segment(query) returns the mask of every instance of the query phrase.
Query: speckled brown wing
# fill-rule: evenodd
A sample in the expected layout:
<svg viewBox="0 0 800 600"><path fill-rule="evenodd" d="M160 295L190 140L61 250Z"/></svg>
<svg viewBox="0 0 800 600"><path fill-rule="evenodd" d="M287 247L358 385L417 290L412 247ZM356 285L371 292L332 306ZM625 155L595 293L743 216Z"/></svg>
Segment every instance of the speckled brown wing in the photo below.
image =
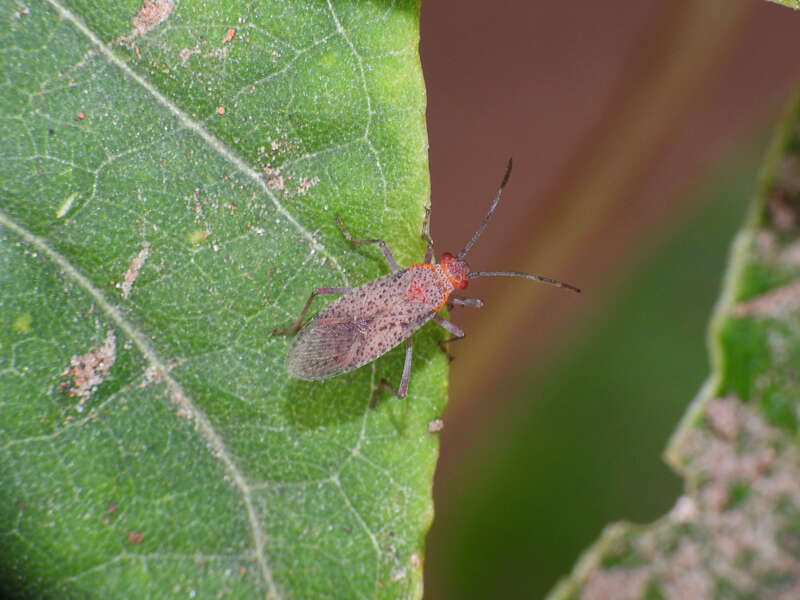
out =
<svg viewBox="0 0 800 600"><path fill-rule="evenodd" d="M434 315L432 302L408 301L407 293L411 276L407 268L368 283L343 296L321 311L301 329L288 353L286 364L289 372L293 377L312 380L324 379L353 370L374 360L394 347L411 335Z"/></svg>

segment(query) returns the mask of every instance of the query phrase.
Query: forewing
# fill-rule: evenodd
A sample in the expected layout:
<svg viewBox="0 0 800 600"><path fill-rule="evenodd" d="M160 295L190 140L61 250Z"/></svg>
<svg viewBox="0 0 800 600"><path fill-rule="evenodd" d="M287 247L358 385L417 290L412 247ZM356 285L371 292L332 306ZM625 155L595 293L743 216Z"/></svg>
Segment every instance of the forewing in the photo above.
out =
<svg viewBox="0 0 800 600"><path fill-rule="evenodd" d="M352 361L352 357L357 348L363 345L364 340L357 323L353 319L340 317L322 318L318 315L299 332L288 354L286 363L289 373L296 378L315 380L328 378L352 369L348 366Z"/></svg>
<svg viewBox="0 0 800 600"><path fill-rule="evenodd" d="M384 277L352 291L324 309L299 332L287 356L287 369L292 376L303 379L323 379L347 372L368 363L382 355L407 338L434 315L433 311L427 305L405 301L403 295L402 279L404 272L400 271Z"/></svg>

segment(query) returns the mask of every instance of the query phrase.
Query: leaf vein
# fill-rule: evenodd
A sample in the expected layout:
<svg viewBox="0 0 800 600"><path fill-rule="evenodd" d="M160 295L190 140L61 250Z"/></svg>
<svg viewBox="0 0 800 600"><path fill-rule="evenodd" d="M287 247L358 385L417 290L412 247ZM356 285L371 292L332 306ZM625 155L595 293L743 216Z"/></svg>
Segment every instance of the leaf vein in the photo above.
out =
<svg viewBox="0 0 800 600"><path fill-rule="evenodd" d="M314 248L324 254L341 274L346 286L347 280L345 272L335 257L314 237L313 233L300 224L294 217L279 201L276 195L270 190L261 174L212 133L201 123L194 119L164 95L151 83L135 71L122 59L115 54L86 24L67 8L56 0L47 0L54 8L61 18L68 21L94 45L98 52L127 76L139 85L174 116L183 127L199 136L215 152L234 166L244 175L253 181L272 202L279 214L288 220Z"/></svg>
<svg viewBox="0 0 800 600"><path fill-rule="evenodd" d="M17 223L4 212L0 210L0 224L12 231L45 255L62 269L64 274L87 292L102 310L138 348L149 365L162 373L162 378L168 389L171 401L193 420L211 454L222 463L223 469L241 496L245 506L254 546L255 556L263 579L272 597L279 598L278 590L267 562L265 552L266 535L256 512L252 494L252 489L234 460L221 437L214 428L207 416L186 393L178 381L171 375L168 364L155 351L144 333L127 320L120 309L109 301L101 290L73 265L66 257L55 250L43 239Z"/></svg>
<svg viewBox="0 0 800 600"><path fill-rule="evenodd" d="M372 108L372 102L367 83L366 73L361 55L359 54L335 12L331 0L327 0L328 7L338 32L349 46L358 65L361 80L366 102L366 122L363 137L366 142L369 149L375 157L376 165L379 172L383 190L384 203L386 201L387 183L379 153L370 140L370 129L374 112Z"/></svg>

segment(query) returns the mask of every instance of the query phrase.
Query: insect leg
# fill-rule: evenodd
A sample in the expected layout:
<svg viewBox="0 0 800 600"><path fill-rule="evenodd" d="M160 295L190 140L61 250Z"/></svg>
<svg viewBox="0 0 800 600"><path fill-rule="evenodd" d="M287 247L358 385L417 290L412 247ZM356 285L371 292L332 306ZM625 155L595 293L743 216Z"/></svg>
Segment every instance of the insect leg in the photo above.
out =
<svg viewBox="0 0 800 600"><path fill-rule="evenodd" d="M406 341L406 351L404 365L398 392L397 395L401 398L405 397L407 393L410 378L410 374L412 359L412 341L410 337Z"/></svg>
<svg viewBox="0 0 800 600"><path fill-rule="evenodd" d="M433 241L430 234L430 205L426 209L421 236L421 237L427 244L424 260L423 262L427 264L431 263L433 256Z"/></svg>
<svg viewBox="0 0 800 600"><path fill-rule="evenodd" d="M387 389L392 392L395 396L402 399L406 396L409 384L412 359L412 342L410 337L406 341L406 351L404 365L399 387L396 391L385 378L381 380L370 404L370 408L374 408L377 403L378 397L382 389Z"/></svg>
<svg viewBox="0 0 800 600"><path fill-rule="evenodd" d="M471 307L474 308L481 308L485 305L482 300L477 298L472 298L455 296L451 295L449 299L448 304Z"/></svg>
<svg viewBox="0 0 800 600"><path fill-rule="evenodd" d="M302 327L302 322L312 303L314 298L318 295L335 294L345 294L356 288L344 287L322 287L313 291L309 297L296 322L291 327L285 328L277 328L271 331L271 335L287 335L295 333Z"/></svg>
<svg viewBox="0 0 800 600"><path fill-rule="evenodd" d="M461 329L451 322L438 315L433 315L433 320L444 328L454 336L446 340L441 340L439 343L440 348L446 355L451 362L454 358L444 345L446 344L463 339L465 334Z"/></svg>
<svg viewBox="0 0 800 600"><path fill-rule="evenodd" d="M447 320L437 314L434 314L433 320L444 328L449 332L457 339L463 338L465 335L464 331L450 321Z"/></svg>
<svg viewBox="0 0 800 600"><path fill-rule="evenodd" d="M380 246L387 261L393 271L398 271L398 265L387 244L383 240L377 239L361 239L353 238L342 222L340 218L336 217L335 219L337 224L348 242L353 243L374 243Z"/></svg>

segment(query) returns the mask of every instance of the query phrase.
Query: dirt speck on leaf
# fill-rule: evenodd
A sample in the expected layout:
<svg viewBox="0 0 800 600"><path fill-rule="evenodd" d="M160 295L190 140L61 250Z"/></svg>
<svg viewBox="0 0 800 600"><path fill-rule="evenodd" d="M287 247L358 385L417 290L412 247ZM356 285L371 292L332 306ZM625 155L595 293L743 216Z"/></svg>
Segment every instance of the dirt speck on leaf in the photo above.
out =
<svg viewBox="0 0 800 600"><path fill-rule="evenodd" d="M138 276L140 271L150 254L150 246L148 242L144 242L142 249L140 251L131 261L128 269L123 276L123 282L117 283L117 287L121 289L124 300L129 297L133 284Z"/></svg>
<svg viewBox="0 0 800 600"><path fill-rule="evenodd" d="M304 177L297 186L296 189L300 195L304 195L308 192L310 188L318 184L320 180L317 176L310 179Z"/></svg>
<svg viewBox="0 0 800 600"><path fill-rule="evenodd" d="M143 36L156 27L168 19L174 9L174 2L171 0L146 0L142 7L132 21L135 31L135 35Z"/></svg>
<svg viewBox="0 0 800 600"><path fill-rule="evenodd" d="M142 380L137 387L141 389L145 387L154 381L160 380L163 376L160 370L157 367L151 366L145 370Z"/></svg>
<svg viewBox="0 0 800 600"><path fill-rule="evenodd" d="M116 359L116 342L113 330L109 329L102 345L93 347L90 351L80 356L74 355L71 360L70 366L61 373L62 377L72 378L71 384L68 380L62 383L61 389L66 392L70 397L79 398L79 405L84 404L94 391L107 377Z"/></svg>
<svg viewBox="0 0 800 600"><path fill-rule="evenodd" d="M224 59L228 57L229 51L229 47L223 47L204 53L203 56L207 58Z"/></svg>
<svg viewBox="0 0 800 600"><path fill-rule="evenodd" d="M140 382L137 387L141 390L154 382L158 382L162 380L164 374L162 372L158 367L151 365L145 371ZM184 363L184 359L177 359L168 364L167 366L168 372Z"/></svg>
<svg viewBox="0 0 800 600"><path fill-rule="evenodd" d="M197 47L191 49L187 48L182 49L178 54L178 56L183 63L187 60L192 56L200 53L200 49Z"/></svg>
<svg viewBox="0 0 800 600"><path fill-rule="evenodd" d="M143 533L139 531L134 530L127 533L127 538L130 544L137 545L141 543L143 539Z"/></svg>
<svg viewBox="0 0 800 600"><path fill-rule="evenodd" d="M264 166L264 171L268 178L267 185L270 189L283 191L285 188L285 181L283 175L282 177L280 167L272 168L268 166Z"/></svg>
<svg viewBox="0 0 800 600"><path fill-rule="evenodd" d="M428 423L428 429L429 433L436 433L442 431L444 427L444 421L441 419L434 419Z"/></svg>
<svg viewBox="0 0 800 600"><path fill-rule="evenodd" d="M62 201L57 209L56 216L58 218L62 218L68 213L77 197L77 193L72 193L66 198Z"/></svg>

